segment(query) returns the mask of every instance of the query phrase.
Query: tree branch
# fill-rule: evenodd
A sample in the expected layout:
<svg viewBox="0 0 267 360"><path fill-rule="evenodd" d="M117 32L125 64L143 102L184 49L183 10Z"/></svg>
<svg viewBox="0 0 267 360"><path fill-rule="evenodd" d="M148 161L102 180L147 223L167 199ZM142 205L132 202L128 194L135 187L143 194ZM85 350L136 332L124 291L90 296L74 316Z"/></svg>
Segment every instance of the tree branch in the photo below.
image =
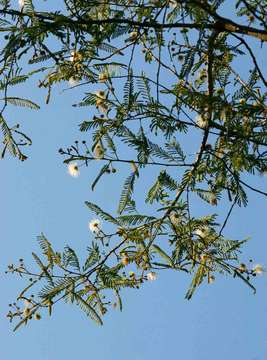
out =
<svg viewBox="0 0 267 360"><path fill-rule="evenodd" d="M84 25L88 26L95 25L116 24L120 25L125 24L140 28L168 29L185 28L202 30L205 29L216 30L220 32L238 33L254 37L264 42L267 41L267 31L239 24L229 19L222 17L210 9L210 7L198 2L193 2L217 20L213 23L179 23L165 24L154 21L145 21L141 22L128 19L111 18L99 20L89 18L85 20L82 19L74 20L64 15L58 15L54 14L50 16L36 12L34 16L48 26L55 26L59 25L60 27L69 26L82 25L84 30ZM1 9L0 14L22 17L27 17L31 18L32 14L20 12L21 11Z"/></svg>

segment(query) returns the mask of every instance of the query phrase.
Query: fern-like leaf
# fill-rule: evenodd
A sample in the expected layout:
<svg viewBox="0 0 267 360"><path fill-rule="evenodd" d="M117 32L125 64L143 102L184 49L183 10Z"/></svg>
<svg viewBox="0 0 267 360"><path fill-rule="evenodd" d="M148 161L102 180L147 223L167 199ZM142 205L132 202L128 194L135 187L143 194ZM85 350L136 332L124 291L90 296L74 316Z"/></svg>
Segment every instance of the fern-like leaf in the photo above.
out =
<svg viewBox="0 0 267 360"><path fill-rule="evenodd" d="M116 225L119 225L118 221L116 219L106 212L105 212L99 207L93 203L86 201L85 204L87 207L97 215L101 217L104 220L112 223Z"/></svg>
<svg viewBox="0 0 267 360"><path fill-rule="evenodd" d="M93 307L82 298L82 297L77 294L75 294L75 299L77 304L81 309L81 310L85 312L85 314L93 320L99 325L103 325L102 319L101 318Z"/></svg>
<svg viewBox="0 0 267 360"><path fill-rule="evenodd" d="M36 110L40 109L40 106L37 104L30 100L17 97L6 97L6 98L2 100L6 100L9 103L16 106L25 107Z"/></svg>
<svg viewBox="0 0 267 360"><path fill-rule="evenodd" d="M136 172L133 172L127 177L123 186L119 203L118 212L121 215L127 205L131 199L131 196L133 192L135 179L136 179Z"/></svg>

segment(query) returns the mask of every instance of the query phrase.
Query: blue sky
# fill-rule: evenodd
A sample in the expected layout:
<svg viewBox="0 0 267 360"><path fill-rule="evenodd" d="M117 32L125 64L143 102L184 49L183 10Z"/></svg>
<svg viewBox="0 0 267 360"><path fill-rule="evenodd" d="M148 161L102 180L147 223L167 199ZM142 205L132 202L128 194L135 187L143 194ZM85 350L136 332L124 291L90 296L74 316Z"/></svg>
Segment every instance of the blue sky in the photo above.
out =
<svg viewBox="0 0 267 360"><path fill-rule="evenodd" d="M0 349L0 358L4 360L27 359L50 360L79 358L105 360L138 360L170 358L192 360L223 360L228 359L265 360L267 355L267 335L266 274L255 279L257 294L253 295L249 288L237 280L218 276L214 284L201 286L191 301L184 300L184 295L190 279L179 273L160 273L157 281L147 283L140 291L124 290L124 308L122 313L116 310L109 312L104 318L104 326L99 328L74 306L63 304L56 308L51 319L44 316L40 322L34 321L14 334L5 316L8 310L8 304L14 300L22 286L22 281L13 276L4 274L7 265L22 257L28 265L32 263L31 251L39 252L35 236L43 232L59 251L67 244L76 249L82 257L92 238L87 225L93 216L84 205L84 201L88 200L115 210L117 205L113 195L118 183L123 181L121 174L111 175L92 192L90 188L98 164L92 164L87 168L82 168L80 177L76 179L69 176L60 156L57 152L59 147L71 144L76 138L82 140L77 124L93 115L90 108L76 109L70 105L79 99L79 91L62 93L61 89L56 89L48 107L44 103L44 92L35 93L33 85L18 89L41 104L41 110L37 112L16 108L8 110L8 118L21 123L34 142L29 152L29 159L23 163L9 157L0 162L1 180L0 192L1 204L1 243L0 270L2 294L0 301L0 327L2 342ZM246 263L251 257L254 263L267 264L265 224L266 218L266 200L255 194L249 194L249 207L235 210L226 230L234 238L252 237L244 249L243 259ZM266 176L252 181L266 190ZM247 67L245 63L242 72L246 72ZM264 55L258 59L263 62Z"/></svg>

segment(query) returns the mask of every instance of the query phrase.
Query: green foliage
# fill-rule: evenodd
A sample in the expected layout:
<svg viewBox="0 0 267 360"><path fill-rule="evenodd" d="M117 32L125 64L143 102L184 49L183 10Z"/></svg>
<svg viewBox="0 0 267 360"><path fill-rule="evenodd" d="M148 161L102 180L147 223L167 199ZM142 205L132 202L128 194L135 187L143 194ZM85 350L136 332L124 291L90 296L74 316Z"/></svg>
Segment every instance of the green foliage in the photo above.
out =
<svg viewBox="0 0 267 360"><path fill-rule="evenodd" d="M19 11L8 1L0 0L0 31L5 34L1 51L0 87L2 91L0 115L0 125L3 139L2 158L8 153L22 161L28 158L23 152L32 141L21 129L19 124L11 125L5 111L12 105L38 110L39 106L33 101L14 94L38 78L37 87L45 90L47 105L55 87L66 88L81 95L73 107L90 106L90 117L80 122L79 129L87 140L77 141L59 151L74 176L97 160L102 164L91 185L92 192L118 171L126 176L121 189L115 189L111 202L118 196L120 203L108 212L96 204L86 201L87 208L100 219L91 220L89 226L94 238L83 259L67 245L62 253L56 251L42 233L38 238L42 256L32 253L37 270L29 270L24 263L9 266L8 271L30 279L18 297L18 301L28 301L28 308L23 310L15 304L8 314L10 320L19 319L15 329L29 322L38 311L47 311L50 316L54 307L62 301L78 305L85 314L101 325L104 314L112 307L122 309L121 288L138 289L148 281L155 280L161 269L176 271L192 279L185 298L190 299L198 287L206 281L211 284L217 275L225 274L243 281L255 291L251 279L260 272L241 262L240 257L245 240L234 240L223 235L234 207L248 205L249 193L254 192L266 197L267 193L257 187L256 177L267 172L267 123L266 90L267 82L259 65L258 56L262 51L258 45L267 41L266 20L266 9L254 0L236 1L236 12L230 19L219 16L227 0L201 1L150 0L144 1L116 0L112 2L65 0L59 11L50 11L48 3L46 11L39 11L37 1L27 0ZM250 66L250 74L239 74L238 64L245 60ZM227 214L221 214L220 203L228 207ZM203 216L196 216L195 208L204 210ZM250 38L254 39L253 49L249 44ZM32 292L38 295L32 300ZM258 46L257 57L254 50Z"/></svg>
<svg viewBox="0 0 267 360"><path fill-rule="evenodd" d="M62 261L64 267L72 267L74 270L79 271L80 271L80 267L79 260L74 250L67 246L63 252Z"/></svg>
<svg viewBox="0 0 267 360"><path fill-rule="evenodd" d="M99 325L101 325L103 324L101 318L98 314L94 309L94 308L90 306L90 304L77 294L76 293L75 298L77 304L81 309L81 310L85 312L85 314L91 318L93 320Z"/></svg>
<svg viewBox="0 0 267 360"><path fill-rule="evenodd" d="M97 215L101 217L104 220L110 222L114 224L118 224L118 221L110 215L102 210L101 208L94 204L88 201L85 202L85 203L88 208Z"/></svg>
<svg viewBox="0 0 267 360"><path fill-rule="evenodd" d="M119 203L118 212L119 214L123 214L122 213L131 200L131 196L133 192L134 188L134 183L136 179L136 174L138 173L134 172L127 177L123 186L123 187Z"/></svg>
<svg viewBox="0 0 267 360"><path fill-rule="evenodd" d="M40 107L38 105L31 101L27 99L25 99L14 97L6 97L5 100L9 103L16 106L27 107L31 109L33 109L38 110Z"/></svg>
<svg viewBox="0 0 267 360"><path fill-rule="evenodd" d="M99 248L97 244L93 242L92 247L88 247L88 256L85 262L83 267L83 271L85 271L89 269L89 268L93 266L98 262L99 262L101 258Z"/></svg>

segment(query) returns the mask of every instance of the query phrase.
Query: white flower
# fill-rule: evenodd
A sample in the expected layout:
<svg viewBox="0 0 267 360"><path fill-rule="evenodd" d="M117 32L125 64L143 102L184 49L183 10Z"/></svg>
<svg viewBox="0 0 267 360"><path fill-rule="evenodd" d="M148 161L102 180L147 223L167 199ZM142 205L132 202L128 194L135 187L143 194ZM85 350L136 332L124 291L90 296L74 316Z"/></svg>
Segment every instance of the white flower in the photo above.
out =
<svg viewBox="0 0 267 360"><path fill-rule="evenodd" d="M210 229L206 226L202 229L199 228L194 231L194 234L202 238L204 238L209 235Z"/></svg>
<svg viewBox="0 0 267 360"><path fill-rule="evenodd" d="M25 318L29 316L31 311L28 307L25 307L23 311L23 315Z"/></svg>
<svg viewBox="0 0 267 360"><path fill-rule="evenodd" d="M181 220L179 216L176 212L172 212L170 215L170 219L173 225L177 226L177 224L178 226Z"/></svg>
<svg viewBox="0 0 267 360"><path fill-rule="evenodd" d="M80 173L77 163L71 163L69 164L68 165L68 173L73 177L78 177Z"/></svg>
<svg viewBox="0 0 267 360"><path fill-rule="evenodd" d="M105 99L106 98L105 91L101 90L97 91L95 92L97 93L95 93L97 97L101 99Z"/></svg>
<svg viewBox="0 0 267 360"><path fill-rule="evenodd" d="M73 77L70 77L68 81L70 86L77 86L79 83L79 81Z"/></svg>
<svg viewBox="0 0 267 360"><path fill-rule="evenodd" d="M223 158L223 157L225 153L223 149L219 148L218 148L215 153L215 157L216 156L219 158Z"/></svg>
<svg viewBox="0 0 267 360"><path fill-rule="evenodd" d="M108 74L105 72L101 73L100 73L98 78L99 82L103 83L108 80Z"/></svg>
<svg viewBox="0 0 267 360"><path fill-rule="evenodd" d="M208 126L208 122L202 115L198 115L196 119L196 125L202 129L204 129Z"/></svg>
<svg viewBox="0 0 267 360"><path fill-rule="evenodd" d="M73 62L77 61L81 61L82 60L82 56L81 53L80 53L76 51L71 51L70 53L71 55L69 59L69 61Z"/></svg>
<svg viewBox="0 0 267 360"><path fill-rule="evenodd" d="M204 68L200 70L197 77L198 80L205 80L207 77L207 69Z"/></svg>
<svg viewBox="0 0 267 360"><path fill-rule="evenodd" d="M34 318L36 320L40 320L41 319L41 315L39 313L35 313Z"/></svg>
<svg viewBox="0 0 267 360"><path fill-rule="evenodd" d="M138 35L137 31L134 31L130 33L129 36L129 40L132 41L136 40Z"/></svg>
<svg viewBox="0 0 267 360"><path fill-rule="evenodd" d="M253 269L253 272L256 274L260 275L265 271L263 266L259 264L256 264Z"/></svg>
<svg viewBox="0 0 267 360"><path fill-rule="evenodd" d="M173 0L170 0L168 5L172 8L175 8L178 4L177 5L177 1Z"/></svg>
<svg viewBox="0 0 267 360"><path fill-rule="evenodd" d="M215 276L211 275L209 275L208 278L208 283L210 284L214 283L215 279Z"/></svg>
<svg viewBox="0 0 267 360"><path fill-rule="evenodd" d="M215 194L213 192L210 197L210 204L214 206L217 205L217 199Z"/></svg>
<svg viewBox="0 0 267 360"><path fill-rule="evenodd" d="M99 233L101 229L100 228L100 220L98 219L94 219L90 221L88 225L91 232L95 233Z"/></svg>
<svg viewBox="0 0 267 360"><path fill-rule="evenodd" d="M195 233L195 235L202 237L203 237L204 233L203 230L199 229L196 229L194 233Z"/></svg>
<svg viewBox="0 0 267 360"><path fill-rule="evenodd" d="M243 273L247 271L247 266L243 263L241 263L238 268L238 270L241 272L239 273Z"/></svg>
<svg viewBox="0 0 267 360"><path fill-rule="evenodd" d="M105 104L103 103L99 105L98 108L99 111L104 114L107 114L108 110L108 106Z"/></svg>
<svg viewBox="0 0 267 360"><path fill-rule="evenodd" d="M23 0L18 0L19 7L22 8L24 7L25 1Z"/></svg>
<svg viewBox="0 0 267 360"><path fill-rule="evenodd" d="M70 55L69 61L73 62L74 60L75 55L75 51L71 51L71 57Z"/></svg>
<svg viewBox="0 0 267 360"><path fill-rule="evenodd" d="M154 272L149 272L147 275L147 280L151 281L155 281L157 278L157 274Z"/></svg>
<svg viewBox="0 0 267 360"><path fill-rule="evenodd" d="M227 120L227 112L225 108L223 108L220 113L220 120L224 122Z"/></svg>
<svg viewBox="0 0 267 360"><path fill-rule="evenodd" d="M103 158L104 156L104 149L100 142L98 142L94 149L94 156L96 160L99 160Z"/></svg>
<svg viewBox="0 0 267 360"><path fill-rule="evenodd" d="M105 91L101 90L97 91L96 91L95 95L97 96L96 102L96 106L100 112L104 113L106 114L108 110L108 105L105 103L106 97Z"/></svg>

